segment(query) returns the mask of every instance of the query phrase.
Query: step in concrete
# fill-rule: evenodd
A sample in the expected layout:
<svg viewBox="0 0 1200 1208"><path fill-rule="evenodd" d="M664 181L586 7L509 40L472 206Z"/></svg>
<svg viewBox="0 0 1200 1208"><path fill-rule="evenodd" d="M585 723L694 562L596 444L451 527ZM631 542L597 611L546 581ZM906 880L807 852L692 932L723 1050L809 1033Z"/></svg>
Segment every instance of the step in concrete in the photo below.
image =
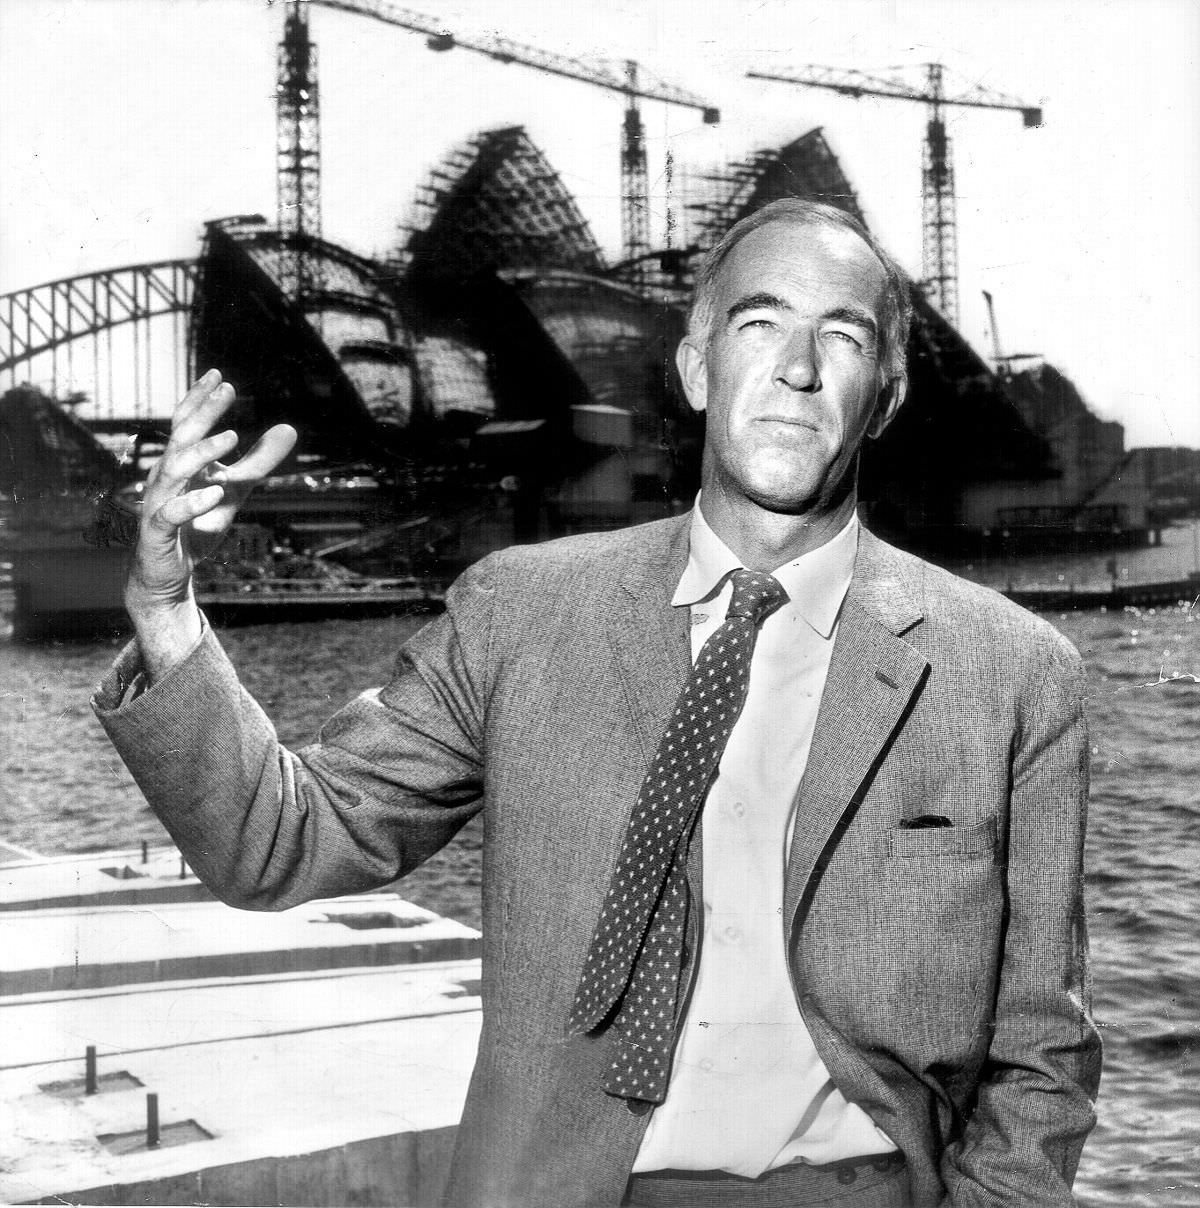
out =
<svg viewBox="0 0 1200 1208"><path fill-rule="evenodd" d="M171 1176L142 1178L135 1182L112 1183L55 1194L23 1203L54 1205L133 1205L230 1206L234 1208L324 1208L344 1204L390 1208L434 1208L439 1205L458 1129L450 1127L366 1139L302 1154L284 1154L207 1167Z"/></svg>
<svg viewBox="0 0 1200 1208"><path fill-rule="evenodd" d="M152 904L179 901L214 900L212 894L202 885L174 847L164 847L44 858L0 842L0 912L115 905Z"/></svg>
<svg viewBox="0 0 1200 1208"><path fill-rule="evenodd" d="M237 911L216 901L9 912L0 917L0 996L91 989L168 980L252 976L322 969L387 965L469 958L479 954L479 932L413 905L394 894L372 894L310 903L279 913Z"/></svg>
<svg viewBox="0 0 1200 1208"><path fill-rule="evenodd" d="M257 977L164 982L85 991L17 995L0 998L0 1071L53 1064L61 1067L55 1082L82 1084L87 1046L97 1049L97 1075L101 1083L114 1080L122 1073L121 1054L300 1033L311 1029L353 1026L478 1009L479 960L461 960L408 966L329 970Z"/></svg>

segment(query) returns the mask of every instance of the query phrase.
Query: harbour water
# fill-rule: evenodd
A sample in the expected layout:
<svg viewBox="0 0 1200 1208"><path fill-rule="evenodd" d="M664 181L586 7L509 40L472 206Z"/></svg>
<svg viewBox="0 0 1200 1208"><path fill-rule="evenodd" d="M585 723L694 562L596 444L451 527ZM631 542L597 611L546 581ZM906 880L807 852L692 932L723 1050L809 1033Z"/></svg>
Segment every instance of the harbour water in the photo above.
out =
<svg viewBox="0 0 1200 1208"><path fill-rule="evenodd" d="M1087 1145L1077 1185L1080 1202L1093 1208L1171 1208L1200 1204L1200 746L1200 606L1054 615L1048 618L1078 645L1087 663L1090 693L1093 789L1087 855L1096 1014L1107 1047L1098 1126ZM115 635L109 640L0 647L0 838L45 853L134 847L140 839L166 840L90 713L87 697L120 645ZM423 619L396 618L262 626L228 630L222 637L246 684L275 721L283 741L298 746L311 739L325 716L361 688L385 679L396 647ZM477 923L480 832L476 822L405 884L412 900L469 923ZM1055 583L1060 573L1079 583L1103 581L1112 574L1103 555L1071 563L978 565L968 573L995 583ZM1164 548L1117 554L1116 574L1124 580L1177 576L1192 569L1192 531L1169 531Z"/></svg>

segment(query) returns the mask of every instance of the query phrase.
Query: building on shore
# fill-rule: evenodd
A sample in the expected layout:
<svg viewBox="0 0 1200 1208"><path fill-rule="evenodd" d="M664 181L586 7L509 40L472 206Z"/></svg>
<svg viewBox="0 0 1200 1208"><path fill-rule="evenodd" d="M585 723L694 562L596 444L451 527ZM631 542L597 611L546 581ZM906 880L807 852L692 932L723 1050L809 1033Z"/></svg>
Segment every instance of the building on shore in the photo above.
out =
<svg viewBox="0 0 1200 1208"><path fill-rule="evenodd" d="M1034 481L997 481L973 484L963 494L964 528L1015 550L1077 549L1145 543L1162 522L1151 511L1151 497L1145 474L1139 471L1139 458L1125 448L1123 425L1097 417L1086 405L1072 381L1052 365L1043 363L1005 376L1003 385L1029 428L1045 443L1050 453L1049 475Z"/></svg>
<svg viewBox="0 0 1200 1208"><path fill-rule="evenodd" d="M121 608L127 567L127 543L137 521L115 504L115 491L129 480L129 471L72 413L71 407L57 403L32 386L22 384L0 395L0 635L14 629L16 617L114 613Z"/></svg>
<svg viewBox="0 0 1200 1208"><path fill-rule="evenodd" d="M1130 463L1124 474L1143 485L1149 493L1151 524L1159 527L1181 518L1200 516L1200 449L1178 446L1137 447L1130 451Z"/></svg>
<svg viewBox="0 0 1200 1208"><path fill-rule="evenodd" d="M653 519L686 509L697 491L704 422L687 408L673 361L697 258L734 222L780 196L809 196L870 220L821 129L680 183L676 245L638 263L609 265L567 187L520 126L481 132L448 154L419 190L396 248L373 259L311 236L283 234L256 215L210 221L198 263L189 335L197 366L216 365L239 390L231 421L248 442L269 424L286 421L301 431L296 455L243 512L297 554L326 554L368 574L449 574L496 546ZM1036 549L1141 539L1150 525L1144 474L1131 472L1119 426L1096 420L1067 379L1051 367L998 374L911 283L915 319L908 349L910 398L891 426L864 454L860 486L866 517L883 535L924 552L955 554L997 541Z"/></svg>

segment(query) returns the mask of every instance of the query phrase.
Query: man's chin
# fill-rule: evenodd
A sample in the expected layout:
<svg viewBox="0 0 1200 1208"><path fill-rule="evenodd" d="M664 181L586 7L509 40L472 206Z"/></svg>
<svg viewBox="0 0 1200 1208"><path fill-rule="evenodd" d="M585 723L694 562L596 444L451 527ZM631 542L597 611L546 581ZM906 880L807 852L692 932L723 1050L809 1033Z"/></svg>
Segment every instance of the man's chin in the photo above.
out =
<svg viewBox="0 0 1200 1208"><path fill-rule="evenodd" d="M835 509L844 501L847 491L853 491L856 477L853 467L834 478L837 468L817 459L772 457L747 460L737 467L722 467L713 463L706 467L705 487L727 497L731 505L736 506L736 499L746 500L768 513L784 516L817 515Z"/></svg>
<svg viewBox="0 0 1200 1208"><path fill-rule="evenodd" d="M811 473L811 466L807 472L798 471L793 467L790 471L749 476L741 484L741 493L755 505L769 513L789 516L816 515L836 510L854 488L856 476L853 471L832 482L829 477Z"/></svg>
<svg viewBox="0 0 1200 1208"><path fill-rule="evenodd" d="M757 506L768 512L783 515L802 515L818 509L820 504L819 492L815 490L800 490L794 481L785 486L775 487L751 486L743 489L744 496Z"/></svg>
<svg viewBox="0 0 1200 1208"><path fill-rule="evenodd" d="M813 498L798 499L748 495L752 502L763 510L776 515L800 516L813 512L817 501Z"/></svg>

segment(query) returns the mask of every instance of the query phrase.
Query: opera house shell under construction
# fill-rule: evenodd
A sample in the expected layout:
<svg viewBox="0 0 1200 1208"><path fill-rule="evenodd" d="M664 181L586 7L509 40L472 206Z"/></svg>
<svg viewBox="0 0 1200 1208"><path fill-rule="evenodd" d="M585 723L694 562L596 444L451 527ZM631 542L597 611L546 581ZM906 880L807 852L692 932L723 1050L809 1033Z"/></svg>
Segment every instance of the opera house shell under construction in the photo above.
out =
<svg viewBox="0 0 1200 1208"><path fill-rule="evenodd" d="M261 219L227 219L208 224L192 323L197 365L218 364L239 389L242 412L234 421L250 431L284 419L301 429L301 454L380 485L378 511L358 524L406 529L410 546L438 543L450 562L464 562L497 545L661 517L689 506L697 486L702 423L684 404L674 365L695 256L676 251L641 265L607 266L586 221L552 167L519 126L482 133L451 154L430 176L416 200L404 245L389 260L371 261L319 240L285 241ZM887 432L864 455L862 494L875 527L910 544L929 548L961 537L965 494L980 484L1032 482L1054 476L1051 450L989 368L914 286L909 400ZM819 129L776 151L761 152L710 177L710 197L693 203L699 250L712 245L733 221L780 196L822 199L862 217L856 197Z"/></svg>

